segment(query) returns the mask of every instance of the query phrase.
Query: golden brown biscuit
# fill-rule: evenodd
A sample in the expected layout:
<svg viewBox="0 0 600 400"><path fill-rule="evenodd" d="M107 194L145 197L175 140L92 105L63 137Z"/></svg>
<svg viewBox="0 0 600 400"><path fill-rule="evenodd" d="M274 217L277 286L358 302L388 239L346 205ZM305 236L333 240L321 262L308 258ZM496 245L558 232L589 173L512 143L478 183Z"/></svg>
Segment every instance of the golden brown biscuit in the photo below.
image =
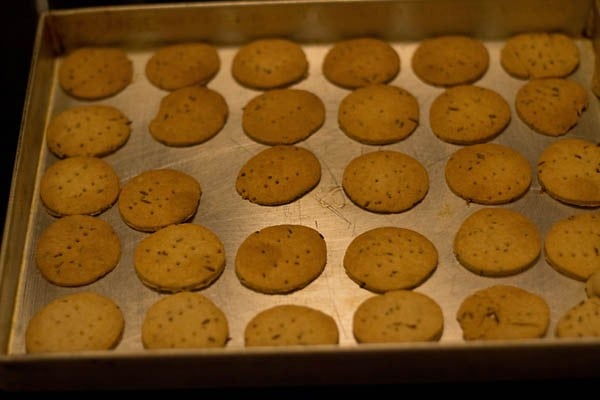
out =
<svg viewBox="0 0 600 400"><path fill-rule="evenodd" d="M71 96L85 100L97 100L113 96L125 89L133 81L133 65L126 52L120 48L102 47L82 47L74 50L66 55L59 67L58 76L58 82L65 92Z"/></svg>
<svg viewBox="0 0 600 400"><path fill-rule="evenodd" d="M556 337L565 338L600 337L600 297L593 297L584 300L573 306L562 315L557 323L555 330Z"/></svg>
<svg viewBox="0 0 600 400"><path fill-rule="evenodd" d="M322 67L322 71L326 79L337 86L348 89L354 89L373 84L388 83L396 77L400 70L400 57L391 45L385 41L377 38L364 37L342 40L335 43L329 50L325 56Z"/></svg>

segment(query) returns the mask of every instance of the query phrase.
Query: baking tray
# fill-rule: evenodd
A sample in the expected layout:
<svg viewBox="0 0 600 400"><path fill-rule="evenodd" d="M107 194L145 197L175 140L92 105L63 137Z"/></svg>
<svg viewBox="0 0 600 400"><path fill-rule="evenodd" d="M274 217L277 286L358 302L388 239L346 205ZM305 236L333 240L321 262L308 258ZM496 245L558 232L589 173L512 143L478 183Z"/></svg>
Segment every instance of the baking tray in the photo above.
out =
<svg viewBox="0 0 600 400"><path fill-rule="evenodd" d="M533 132L517 116L514 106L515 93L524 82L510 77L500 68L499 53L505 39L515 33L529 31L562 31L574 37L581 53L581 64L571 78L588 88L590 104L577 126L566 135L600 142L600 105L592 90L598 44L598 2L586 0L541 1L451 0L415 1L291 1L213 2L103 7L41 12L39 20L3 238L0 277L0 387L11 390L40 389L218 387L366 383L590 377L599 377L600 339L554 339L554 324L568 308L585 298L584 283L564 277L549 266L543 256L527 271L504 279L477 276L460 266L452 254L452 238L464 218L482 206L466 202L449 192L443 176L445 161L459 146L442 142L431 133L428 120L429 105L442 90L420 82L410 68L410 58L420 40L437 34L462 33L482 39L490 52L490 68L477 84L498 91L511 104L512 118L509 127L493 141L515 147L530 161L533 171L541 150L555 139ZM123 183L146 169L169 166L194 175L202 185L203 197L193 221L211 228L224 242L228 265L220 279L202 291L228 315L231 339L224 349L198 350L145 350L140 341L140 327L146 309L162 295L141 284L132 267L132 252L144 235L124 225L115 206L99 216L113 225L122 240L123 253L118 267L99 281L81 288L62 288L45 281L36 269L32 253L38 236L53 221L39 200L39 181L43 172L56 158L46 149L44 134L49 118L65 108L81 104L64 93L57 85L57 68L66 52L84 45L122 46L134 63L133 84L117 95L101 102L119 107L132 121L132 135L124 148L104 158L114 167ZM249 203L237 195L234 182L238 170L249 157L266 147L249 139L241 129L242 107L259 92L241 87L230 76L231 59L240 45L252 39L272 36L286 37L300 42L309 58L309 77L295 85L319 95L326 105L326 120L321 129L300 144L314 152L322 163L323 176L317 187L306 196L288 205L265 207ZM413 228L430 238L441 256L435 273L416 290L428 294L443 307L445 332L439 342L400 344L357 344L352 335L351 316L361 301L375 294L359 287L345 275L341 261L347 245L359 233L384 224ZM377 36L390 42L401 58L401 72L392 82L416 95L420 108L420 125L407 139L388 146L362 145L345 136L337 125L337 106L348 91L327 83L321 72L322 59L335 40L364 35ZM223 131L206 143L185 148L169 148L153 140L147 129L165 92L151 85L144 76L144 64L159 45L199 39L217 45L222 69L208 86L224 95L231 111ZM248 234L265 226L281 223L303 224L321 231L328 245L328 262L323 274L304 289L287 295L263 295L241 286L234 271L235 250ZM24 333L31 315L59 295L90 289L109 296L121 306L127 322L121 343L112 351L33 355L25 354ZM374 214L358 208L345 196L340 184L344 166L356 155L384 148L405 152L418 158L428 170L431 188L422 203L400 214ZM500 283L513 284L544 296L551 309L551 323L546 337L535 340L480 342L464 342L454 315L462 299L475 290ZM305 304L334 316L340 332L340 345L279 348L243 348L243 330L248 320L260 310L281 303ZM535 176L528 194L504 207L522 212L535 222L543 237L556 219L588 210L562 205L541 191Z"/></svg>

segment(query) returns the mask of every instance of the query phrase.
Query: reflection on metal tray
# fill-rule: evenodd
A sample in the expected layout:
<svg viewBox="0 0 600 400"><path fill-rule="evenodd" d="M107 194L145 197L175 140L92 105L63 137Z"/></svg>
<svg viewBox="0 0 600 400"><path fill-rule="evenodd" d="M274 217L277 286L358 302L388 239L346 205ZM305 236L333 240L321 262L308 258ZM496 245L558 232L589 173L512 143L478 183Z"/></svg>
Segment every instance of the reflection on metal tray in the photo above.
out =
<svg viewBox="0 0 600 400"><path fill-rule="evenodd" d="M600 361L600 340L558 340L553 337L554 324L566 310L585 297L584 284L556 273L541 256L531 269L507 278L482 278L461 267L452 253L452 237L465 217L482 206L467 203L448 191L442 172L447 158L458 146L442 142L431 134L427 112L434 98L443 91L420 82L409 66L411 57L420 39L440 33L467 33L482 39L490 53L490 68L477 84L496 90L511 103L512 118L509 127L493 141L515 147L530 161L533 170L541 150L554 139L533 132L518 118L514 106L515 93L524 82L508 76L498 63L503 40L513 33L534 30L560 30L575 36L582 62L571 78L589 88L590 104L578 125L567 135L599 141L599 103L591 89L595 58L595 12L593 1L335 1L228 2L99 8L51 12L41 15L2 249L0 292L0 337L4 350L0 356L0 383L6 388L72 388L93 385L111 387L168 387L340 383L372 383L429 380L567 377L586 377ZM124 183L144 170L160 167L178 168L198 178L204 192L195 221L212 229L224 242L227 260L225 272L213 285L202 291L224 310L230 322L231 342L222 350L148 351L141 345L140 328L145 310L162 295L144 286L133 271L132 256L136 244L146 235L125 226L115 206L99 216L112 224L122 240L123 254L116 270L85 288L111 296L122 308L127 322L119 347L109 352L60 355L25 355L24 334L30 316L54 298L80 289L54 287L37 272L33 256L36 240L52 220L37 197L40 174L56 159L46 150L43 132L51 115L81 103L69 97L57 86L56 71L66 50L89 44L112 44L125 48L134 64L134 82L123 92L104 101L121 109L132 120L132 136L124 148L106 157ZM322 178L318 186L304 198L284 206L264 207L242 200L234 189L237 171L249 157L265 147L249 139L241 129L241 109L258 92L241 87L231 78L230 64L239 45L255 37L284 36L300 41L310 62L309 77L295 85L319 95L326 105L326 121L320 130L298 145L311 149L322 162ZM440 256L436 272L416 290L430 295L442 306L445 316L443 337L436 343L357 345L352 335L352 314L360 302L374 294L361 288L346 276L341 262L346 247L357 234L384 224L408 227L423 233L435 244ZM361 35L377 35L389 41L401 58L401 73L391 82L413 93L420 104L420 126L400 143L379 147L360 144L343 135L337 124L337 106L348 92L325 81L320 64L334 40ZM185 148L169 148L152 139L147 129L165 92L149 84L143 72L146 61L158 45L191 39L204 40L217 44L222 63L220 72L208 86L225 96L231 113L222 131L206 143ZM328 243L328 263L322 275L304 289L288 295L263 295L243 287L234 273L234 259L238 245L250 233L265 226L282 223L304 224L319 230ZM465 343L454 315L463 298L477 289L497 283L513 284L544 296L551 309L551 325L544 339L513 342ZM420 160L429 172L430 189L423 202L407 212L386 215L370 213L353 205L340 188L343 169L354 156L383 148L406 152ZM314 348L245 349L242 330L251 317L264 308L285 302L316 307L335 317L340 331L340 345ZM555 220L584 210L561 204L544 194L535 178L526 196L505 206L530 216L544 236ZM482 367L493 362L494 370Z"/></svg>

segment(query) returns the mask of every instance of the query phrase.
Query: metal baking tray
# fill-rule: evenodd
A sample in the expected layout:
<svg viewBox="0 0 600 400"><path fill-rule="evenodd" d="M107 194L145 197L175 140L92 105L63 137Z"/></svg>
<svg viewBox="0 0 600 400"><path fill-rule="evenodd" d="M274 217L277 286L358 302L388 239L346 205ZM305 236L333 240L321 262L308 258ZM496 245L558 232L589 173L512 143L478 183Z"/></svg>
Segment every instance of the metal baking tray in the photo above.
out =
<svg viewBox="0 0 600 400"><path fill-rule="evenodd" d="M529 31L562 31L574 36L581 53L581 64L571 78L588 88L590 105L575 128L566 135L600 142L600 104L592 89L598 43L598 3L591 0L436 0L392 1L281 1L213 2L120 6L49 11L40 14L3 238L0 271L0 388L9 389L145 388L258 386L552 378L599 377L600 339L555 339L554 324L568 308L585 298L584 283L564 277L549 266L542 255L533 267L515 276L500 278L479 277L459 265L452 253L452 238L463 218L482 206L461 200L447 189L442 172L447 159L459 146L443 143L432 134L428 120L428 107L441 90L418 81L410 66L410 58L420 40L437 34L464 33L482 39L490 52L490 68L477 84L499 91L511 105L512 119L507 129L493 141L515 147L530 161L535 179L525 197L504 206L522 212L536 223L543 237L556 219L588 210L562 205L541 191L535 176L535 164L542 149L554 139L533 132L518 117L514 108L515 93L524 82L510 77L500 68L499 53L505 39L515 33ZM126 227L114 207L99 216L112 224L122 240L123 252L119 265L108 275L84 288L62 288L45 281L36 269L33 253L38 236L53 221L39 201L39 181L43 172L56 158L45 148L44 131L51 116L64 109L81 103L65 95L57 83L57 68L66 52L78 46L103 44L124 47L134 64L133 83L121 93L103 101L121 109L132 121L132 136L124 148L106 157L124 182L146 169L168 166L190 173L200 181L204 193L194 221L211 228L224 242L227 259L225 273L211 286L203 290L229 317L231 340L223 350L144 350L139 336L145 310L162 295L141 284L132 267L132 250L145 234ZM231 78L230 65L238 46L254 38L276 36L298 40L310 60L309 76L294 86L317 93L326 105L326 121L320 130L299 144L315 152L322 164L322 180L310 194L288 205L264 208L241 199L235 191L235 175L246 159L265 147L249 139L241 129L242 106L259 92L241 87ZM341 259L353 236L382 224L409 227L426 235L440 252L439 264L433 275L415 290L428 294L442 306L445 318L443 335L439 342L358 346L352 335L352 314L361 301L373 295L346 277ZM392 82L416 95L420 106L420 124L410 137L389 146L366 146L347 138L337 126L337 106L348 91L327 83L321 72L322 58L335 40L368 34L389 41L401 57L401 72ZM199 39L216 45L223 65L209 86L225 96L231 113L223 130L208 142L185 148L169 148L153 140L147 129L165 92L151 85L143 73L146 60L159 45ZM243 287L234 274L234 259L238 245L250 233L264 226L282 223L304 224L321 231L328 245L328 263L322 275L304 289L287 295L263 295ZM114 351L32 355L25 353L24 334L28 321L35 312L57 296L82 290L93 290L108 295L120 305L127 319L122 340ZM411 153L425 165L430 176L430 190L422 203L404 213L383 215L363 211L351 203L340 188L343 168L355 155L384 148ZM544 296L551 309L551 323L546 337L536 340L480 342L464 342L454 315L461 301L473 291L497 283L513 284ZM340 345L297 348L244 348L243 330L248 320L261 309L281 303L306 304L334 316L340 332Z"/></svg>

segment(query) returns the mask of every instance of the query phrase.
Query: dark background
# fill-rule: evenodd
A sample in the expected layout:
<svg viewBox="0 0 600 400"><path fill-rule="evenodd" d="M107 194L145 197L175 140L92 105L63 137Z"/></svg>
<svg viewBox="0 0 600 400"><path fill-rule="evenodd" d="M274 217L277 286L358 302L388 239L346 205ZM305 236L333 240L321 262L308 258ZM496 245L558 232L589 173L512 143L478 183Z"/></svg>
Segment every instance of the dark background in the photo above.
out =
<svg viewBox="0 0 600 400"><path fill-rule="evenodd" d="M399 385L353 385L294 387L268 388L200 388L193 393L197 395L225 395L229 394L246 396L259 395L261 400L269 398L285 400L321 397L333 398L350 395L365 397L392 395L393 397L443 395L459 395L463 397L476 397L485 399L494 395L507 395L532 394L537 396L551 393L557 395L563 393L578 396L597 396L600 379L525 381L481 382L437 382L433 376L431 382ZM3 150L0 163L2 194L0 198L0 221L3 228L5 218L23 109L26 93L38 15L35 0L15 0L3 2L5 19L0 24L0 35L2 60L0 74L0 87L2 91L2 109L0 113L0 122ZM43 2L51 9L55 9L107 5L150 3L172 3L176 1L117 1L62 0ZM151 394L189 394L190 390L155 390ZM124 394L149 394L151 391L123 391ZM79 395L83 393L68 392L61 395ZM6 398L9 394L0 392L0 398ZM102 385L102 377L98 379Z"/></svg>

